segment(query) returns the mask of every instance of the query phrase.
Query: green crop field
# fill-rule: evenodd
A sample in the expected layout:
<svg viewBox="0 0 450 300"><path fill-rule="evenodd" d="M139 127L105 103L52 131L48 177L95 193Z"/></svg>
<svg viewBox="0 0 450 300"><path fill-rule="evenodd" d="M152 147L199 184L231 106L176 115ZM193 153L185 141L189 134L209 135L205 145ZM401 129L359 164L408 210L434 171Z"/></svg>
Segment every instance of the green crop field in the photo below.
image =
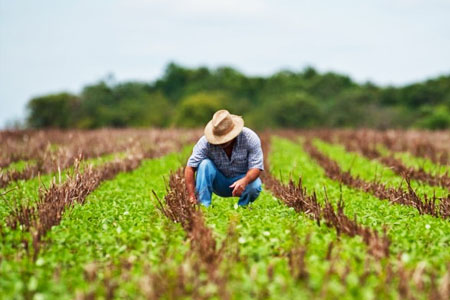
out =
<svg viewBox="0 0 450 300"><path fill-rule="evenodd" d="M213 197L213 206L206 208L189 204L181 170L202 132L195 130L133 130L0 132L0 299L441 299L450 300L450 132L341 130L260 132L265 161L265 170L262 174L263 190L257 200L247 207L237 207L237 198Z"/></svg>

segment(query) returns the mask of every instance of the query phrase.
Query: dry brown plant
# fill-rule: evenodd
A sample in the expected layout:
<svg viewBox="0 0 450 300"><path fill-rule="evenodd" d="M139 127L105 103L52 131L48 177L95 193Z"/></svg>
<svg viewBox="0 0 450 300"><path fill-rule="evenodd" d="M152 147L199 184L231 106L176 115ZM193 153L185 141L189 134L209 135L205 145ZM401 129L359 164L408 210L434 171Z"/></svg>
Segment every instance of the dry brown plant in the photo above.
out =
<svg viewBox="0 0 450 300"><path fill-rule="evenodd" d="M231 299L231 294L227 288L227 278L231 270L231 266L237 258L237 251L230 251L231 244L236 244L236 239L234 225L231 223L225 242L219 247L217 244L212 231L206 224L203 214L199 206L190 203L184 179L183 169L179 169L178 171L170 175L168 188L164 203L154 194L159 203L159 208L166 217L176 223L180 223L185 231L190 242L190 251L192 256L195 257L194 262L196 277L200 279L200 274L204 271L207 275L207 281L197 282L198 290L199 288L213 282L217 288L217 296L222 299ZM208 298L213 295L201 296L197 296L201 298L205 297ZM226 266L224 261L226 257ZM225 253L232 253L227 255Z"/></svg>
<svg viewBox="0 0 450 300"><path fill-rule="evenodd" d="M73 165L76 159L82 158L87 159L94 158L113 153L128 152L140 153L146 157L154 157L153 152L164 151L168 142L187 141L193 142L201 133L197 130L169 129L164 130L158 129L141 130L137 129L102 129L90 131L71 130L67 131L55 130L27 131L12 138L7 134L4 135L0 157L0 166L6 166L10 163L19 160L32 160L20 171L14 169L6 170L0 170L0 189L17 180L26 180L41 174L46 174L65 169Z"/></svg>
<svg viewBox="0 0 450 300"><path fill-rule="evenodd" d="M431 197L426 196L422 200L417 194L411 186L409 178L406 181L408 187L407 191L400 187L396 188L388 187L380 182L370 181L366 181L358 177L354 177L349 171L343 171L336 162L319 151L312 143L310 139L307 139L304 144L305 149L313 159L315 159L324 170L327 176L331 179L335 180L353 188L359 189L372 194L378 198L383 200L387 200L392 203L410 206L418 210L420 214L428 214L437 217L448 218L449 214L450 198L450 194L445 197L438 198L434 195ZM437 200L439 200L439 205L436 205Z"/></svg>
<svg viewBox="0 0 450 300"><path fill-rule="evenodd" d="M401 160L395 158L393 154L385 156L378 151L377 148L380 138L375 138L376 134L370 131L362 130L358 130L356 131L348 131L326 132L322 131L318 136L327 142L332 142L335 140L344 145L347 151L353 151L358 152L370 159L376 159L396 173L406 178L418 180L430 185L437 186L441 186L450 190L450 177L448 173L440 174L431 174L425 171L422 167L417 168L410 167L406 167Z"/></svg>
<svg viewBox="0 0 450 300"><path fill-rule="evenodd" d="M303 212L309 215L320 225L322 219L327 226L335 228L338 235L343 234L350 236L358 235L362 237L364 242L367 244L369 253L375 258L380 259L389 256L389 249L390 241L385 231L381 237L376 230L357 224L356 216L352 219L348 218L344 213L344 203L342 197L342 193L337 205L337 211L330 202L326 193L323 206L317 200L316 193L308 194L307 190L303 187L301 178L296 186L291 179L287 185L284 185L270 174L268 159L269 145L268 138L264 136L262 143L266 159L265 172L262 177L265 185L275 196L283 201L287 205L294 208L298 212Z"/></svg>
<svg viewBox="0 0 450 300"><path fill-rule="evenodd" d="M150 158L154 158L165 154L171 151L179 150L185 142L184 138L172 135L168 143L164 136L155 138L160 147L144 152L129 153L127 157L106 163L95 168L89 165L81 169L79 160L76 160L74 170L70 176L63 183L54 181L49 188L41 187L38 201L34 205L24 202L17 203L13 210L7 219L7 224L13 229L17 229L17 225L21 225L22 230L28 231L32 234L33 258L36 259L42 244L43 238L52 227L59 224L65 211L73 206L75 203L84 204L88 195L99 186L101 182L114 178L119 172L127 172L137 168L143 159ZM31 250L27 245L25 248Z"/></svg>

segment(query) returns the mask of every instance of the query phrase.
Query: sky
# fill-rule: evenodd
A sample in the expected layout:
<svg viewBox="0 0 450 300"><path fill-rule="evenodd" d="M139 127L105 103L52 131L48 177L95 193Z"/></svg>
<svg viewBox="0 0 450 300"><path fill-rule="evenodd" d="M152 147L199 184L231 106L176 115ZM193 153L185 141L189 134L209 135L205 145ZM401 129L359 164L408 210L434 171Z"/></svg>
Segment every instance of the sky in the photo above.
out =
<svg viewBox="0 0 450 300"><path fill-rule="evenodd" d="M382 85L402 85L450 73L450 0L324 0L318 1L288 0L145 0L0 0L0 128L15 119L23 119L26 115L26 104L32 97L64 91L79 93L84 85L97 82L112 73L116 81L152 81L161 76L167 63L173 61L189 67L229 65L249 75L268 75L282 69L301 70L306 66L312 66L323 72L333 71L349 75L358 82L370 81Z"/></svg>

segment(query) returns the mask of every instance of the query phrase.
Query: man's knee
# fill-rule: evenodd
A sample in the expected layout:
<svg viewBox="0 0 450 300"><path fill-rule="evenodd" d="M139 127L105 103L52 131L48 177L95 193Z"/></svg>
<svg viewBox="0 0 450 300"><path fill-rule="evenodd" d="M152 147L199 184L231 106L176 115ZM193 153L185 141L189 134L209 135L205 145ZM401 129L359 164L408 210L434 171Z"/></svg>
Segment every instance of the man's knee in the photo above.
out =
<svg viewBox="0 0 450 300"><path fill-rule="evenodd" d="M217 169L213 162L209 159L205 159L203 160L202 160L198 167L197 172L197 176L207 176L208 178L212 178L210 177L213 176L212 179L216 174Z"/></svg>
<svg viewBox="0 0 450 300"><path fill-rule="evenodd" d="M247 190L248 194L254 198L258 197L262 189L262 186L260 178L258 178L252 182L247 186Z"/></svg>
<svg viewBox="0 0 450 300"><path fill-rule="evenodd" d="M199 168L203 167L203 168L207 167L214 166L213 162L209 159L205 159L201 161L199 165Z"/></svg>
<svg viewBox="0 0 450 300"><path fill-rule="evenodd" d="M215 166L213 162L209 159L205 159L201 161L198 167L198 170L204 170L215 169Z"/></svg>

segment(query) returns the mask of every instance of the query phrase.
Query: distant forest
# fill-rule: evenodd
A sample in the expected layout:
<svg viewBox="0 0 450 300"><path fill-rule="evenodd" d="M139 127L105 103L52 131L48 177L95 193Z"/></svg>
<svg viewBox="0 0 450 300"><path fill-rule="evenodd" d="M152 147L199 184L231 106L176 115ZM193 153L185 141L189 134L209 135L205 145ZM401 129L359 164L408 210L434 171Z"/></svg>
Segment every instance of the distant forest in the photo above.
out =
<svg viewBox="0 0 450 300"><path fill-rule="evenodd" d="M30 100L28 106L27 126L33 128L78 128L87 129L103 127L203 127L215 111L224 108L234 114L243 115L247 126L257 129L274 128L307 128L328 127L351 128L360 127L384 129L389 128L410 128L445 129L450 128L450 75L440 77L400 87L389 86L383 87L370 83L358 84L347 76L332 72L320 73L310 66L298 72L284 70L267 77L248 76L230 67L221 67L214 69L202 67L192 69L173 63L168 64L162 77L153 82L130 82L116 83L110 80L103 80L84 87L79 95L64 92L40 96Z"/></svg>

